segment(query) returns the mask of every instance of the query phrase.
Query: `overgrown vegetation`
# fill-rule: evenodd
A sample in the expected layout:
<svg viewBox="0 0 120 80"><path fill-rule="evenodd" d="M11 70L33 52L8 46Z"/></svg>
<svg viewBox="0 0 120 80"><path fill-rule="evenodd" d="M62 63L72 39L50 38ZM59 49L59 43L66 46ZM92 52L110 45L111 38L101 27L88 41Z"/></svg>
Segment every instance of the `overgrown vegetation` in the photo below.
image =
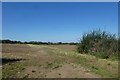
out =
<svg viewBox="0 0 120 80"><path fill-rule="evenodd" d="M77 49L79 53L81 53L90 54L100 58L107 59L107 58L118 59L118 52L119 50L120 52L120 48L118 51L118 42L120 43L120 39L117 38L115 34L111 34L106 32L107 31L101 31L100 29L98 30L94 30L88 33L84 34L78 46L78 49Z"/></svg>

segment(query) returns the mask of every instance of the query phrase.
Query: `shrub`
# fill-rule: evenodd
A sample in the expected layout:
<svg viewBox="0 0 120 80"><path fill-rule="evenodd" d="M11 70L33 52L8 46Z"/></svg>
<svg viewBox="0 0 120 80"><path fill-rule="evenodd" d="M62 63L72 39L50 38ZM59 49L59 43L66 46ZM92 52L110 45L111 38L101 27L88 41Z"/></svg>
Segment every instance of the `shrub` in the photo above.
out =
<svg viewBox="0 0 120 80"><path fill-rule="evenodd" d="M94 55L98 57L99 56L101 58L108 58L112 55L117 55L118 49L118 44L117 46L118 40L119 39L117 39L115 34L111 34L104 31L101 31L100 29L98 30L94 30L88 33L83 35L82 39L81 39L79 44L78 45L77 51L80 53L90 54ZM120 39L119 42L120 44Z"/></svg>

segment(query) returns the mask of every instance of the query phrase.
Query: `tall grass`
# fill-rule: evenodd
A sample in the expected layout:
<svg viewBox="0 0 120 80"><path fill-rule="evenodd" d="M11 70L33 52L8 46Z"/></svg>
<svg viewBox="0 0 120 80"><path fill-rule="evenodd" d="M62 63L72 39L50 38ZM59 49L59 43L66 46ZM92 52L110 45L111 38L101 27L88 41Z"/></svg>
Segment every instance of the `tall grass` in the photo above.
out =
<svg viewBox="0 0 120 80"><path fill-rule="evenodd" d="M101 31L100 29L98 30L94 30L90 32L83 35L82 39L81 39L79 44L78 45L77 51L80 53L90 54L100 58L108 59L106 58L118 59L118 43L120 43L120 38L119 41L115 34L111 34L106 32L107 31Z"/></svg>

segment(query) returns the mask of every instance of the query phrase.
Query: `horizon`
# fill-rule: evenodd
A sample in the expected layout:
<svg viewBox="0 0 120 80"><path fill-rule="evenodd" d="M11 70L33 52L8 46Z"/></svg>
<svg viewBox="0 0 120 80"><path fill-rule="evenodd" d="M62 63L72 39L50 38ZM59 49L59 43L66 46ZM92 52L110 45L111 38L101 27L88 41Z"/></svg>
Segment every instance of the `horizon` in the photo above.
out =
<svg viewBox="0 0 120 80"><path fill-rule="evenodd" d="M50 2L52 3L46 2L37 2L39 3L33 2L29 3L29 2L24 3L20 2L16 3L12 2L11 3L7 2L3 2L2 6L3 24L2 35L2 39L7 39L21 41L33 41L52 42L78 42L78 41L82 36L85 32L89 32L89 31L97 29L101 29L102 31L106 31L117 35L118 33L118 3L116 2L90 2L92 3L86 2L62 2Z"/></svg>
<svg viewBox="0 0 120 80"><path fill-rule="evenodd" d="M19 41L23 43L26 42L30 43L28 42L37 42L48 43L50 42L48 40L48 42L42 41L25 41L15 40L7 39L4 39L0 40L0 41L4 40L2 41L6 40L15 41ZM61 43L78 43L80 42L59 42ZM51 42L50 43L60 43L58 42Z"/></svg>

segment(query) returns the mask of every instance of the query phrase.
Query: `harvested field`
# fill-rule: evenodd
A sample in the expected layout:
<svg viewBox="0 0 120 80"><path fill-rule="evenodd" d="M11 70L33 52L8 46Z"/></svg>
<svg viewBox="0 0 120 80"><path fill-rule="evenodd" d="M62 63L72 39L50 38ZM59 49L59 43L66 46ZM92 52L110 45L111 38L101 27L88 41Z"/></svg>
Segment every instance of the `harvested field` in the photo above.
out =
<svg viewBox="0 0 120 80"><path fill-rule="evenodd" d="M89 55L82 54L78 54L75 50L76 46L74 45L40 45L22 44L3 44L2 47L3 47L2 56L3 64L2 68L3 72L3 78L42 78L92 78L111 77L117 77L118 73L117 74L118 68L118 63L117 61L113 61L101 59L98 59L93 56Z"/></svg>

